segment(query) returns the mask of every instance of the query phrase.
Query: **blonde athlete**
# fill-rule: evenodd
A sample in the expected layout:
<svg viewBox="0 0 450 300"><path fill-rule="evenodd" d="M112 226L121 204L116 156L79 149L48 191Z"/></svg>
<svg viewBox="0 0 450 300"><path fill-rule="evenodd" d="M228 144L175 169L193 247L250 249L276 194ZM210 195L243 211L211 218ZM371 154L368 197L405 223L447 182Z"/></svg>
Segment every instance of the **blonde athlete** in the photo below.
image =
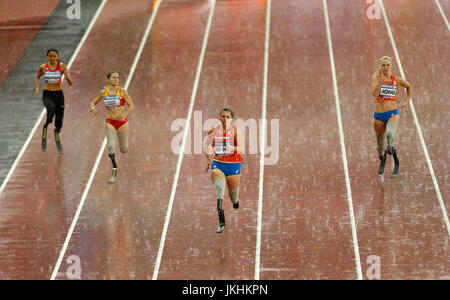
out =
<svg viewBox="0 0 450 300"><path fill-rule="evenodd" d="M395 162L394 172L391 177L393 178L397 176L399 163L394 145L395 143L395 134L399 121L399 114L396 95L399 86L404 87L407 93L407 99L403 106L404 110L407 111L411 97L411 85L404 79L392 73L392 58L385 56L379 59L379 70L373 74L371 82L371 91L375 99L374 116L374 128L377 140L377 148L380 161L379 174L383 175L386 161L386 154L393 155ZM387 150L386 147L386 139L387 141Z"/></svg>

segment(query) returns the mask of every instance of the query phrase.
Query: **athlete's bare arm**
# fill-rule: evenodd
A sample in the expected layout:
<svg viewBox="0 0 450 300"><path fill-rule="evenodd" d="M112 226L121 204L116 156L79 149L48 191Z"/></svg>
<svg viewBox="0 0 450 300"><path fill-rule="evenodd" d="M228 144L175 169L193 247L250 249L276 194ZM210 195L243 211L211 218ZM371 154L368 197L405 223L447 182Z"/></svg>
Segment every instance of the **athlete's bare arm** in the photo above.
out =
<svg viewBox="0 0 450 300"><path fill-rule="evenodd" d="M103 89L103 90L99 92L97 96L91 103L91 108L90 112L93 112L95 116L97 115L98 111L96 109L96 105L103 99L105 91L105 89Z"/></svg>
<svg viewBox="0 0 450 300"><path fill-rule="evenodd" d="M40 78L44 73L44 65L41 65L39 68L37 75L35 79L35 94L38 95L39 95L39 88Z"/></svg>
<svg viewBox="0 0 450 300"><path fill-rule="evenodd" d="M371 88L372 94L374 97L378 97L379 96L379 92L381 88L381 70L378 71L372 75L371 84Z"/></svg>
<svg viewBox="0 0 450 300"><path fill-rule="evenodd" d="M237 144L237 145L232 147L233 152L242 153L243 153L244 147L243 136L241 131L236 125L235 127L235 133Z"/></svg>
<svg viewBox="0 0 450 300"><path fill-rule="evenodd" d="M71 85L73 84L73 81L67 68L65 64L61 63L61 70L63 73L68 83Z"/></svg>
<svg viewBox="0 0 450 300"><path fill-rule="evenodd" d="M407 93L407 98L406 103L403 104L403 106L405 109L406 111L409 106L409 104L411 97L412 92L411 91L411 87L410 83L401 77L397 77L397 81L399 85L405 88Z"/></svg>
<svg viewBox="0 0 450 300"><path fill-rule="evenodd" d="M127 118L130 113L131 113L134 108L134 105L131 98L126 90L122 88L121 91L125 101L126 102L128 106L127 110L123 112L122 119L123 119Z"/></svg>

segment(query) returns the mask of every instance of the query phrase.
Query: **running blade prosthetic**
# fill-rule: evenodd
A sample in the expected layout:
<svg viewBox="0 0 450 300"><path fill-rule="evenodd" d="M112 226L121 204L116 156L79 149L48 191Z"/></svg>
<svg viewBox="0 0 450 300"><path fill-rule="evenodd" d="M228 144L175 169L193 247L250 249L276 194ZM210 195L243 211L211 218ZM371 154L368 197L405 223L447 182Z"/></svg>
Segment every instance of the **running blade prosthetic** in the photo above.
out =
<svg viewBox="0 0 450 300"><path fill-rule="evenodd" d="M47 145L46 141L47 135L47 126L45 126L43 127L42 136L42 151L45 152L46 152Z"/></svg>
<svg viewBox="0 0 450 300"><path fill-rule="evenodd" d="M393 174L392 173L391 178L395 178L397 176L399 168L399 160L397 156L395 148L393 148L392 151L393 158L395 163Z"/></svg>
<svg viewBox="0 0 450 300"><path fill-rule="evenodd" d="M217 230L217 233L221 233L224 231L225 225L225 220L224 211L222 205L222 199L218 199L217 202L217 207L219 219L219 226Z"/></svg>
<svg viewBox="0 0 450 300"><path fill-rule="evenodd" d="M58 132L56 131L54 131L55 139L56 144L58 152L61 154L63 154L63 151L61 143Z"/></svg>

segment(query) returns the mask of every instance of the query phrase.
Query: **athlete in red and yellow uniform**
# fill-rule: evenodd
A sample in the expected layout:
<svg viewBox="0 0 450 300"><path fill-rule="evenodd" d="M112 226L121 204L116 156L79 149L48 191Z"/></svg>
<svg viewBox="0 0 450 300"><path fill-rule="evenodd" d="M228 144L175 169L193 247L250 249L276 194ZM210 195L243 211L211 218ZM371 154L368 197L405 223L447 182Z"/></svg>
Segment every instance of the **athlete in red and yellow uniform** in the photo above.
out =
<svg viewBox="0 0 450 300"><path fill-rule="evenodd" d="M239 207L238 197L241 174L241 165L243 161L241 154L243 150L242 134L238 127L234 124L234 113L231 107L225 106L220 113L221 125L211 129L209 134L212 134L211 139L211 146L213 150L212 155L206 152L208 163L206 171L211 170L211 179L216 189L217 203L217 208L219 216L219 227L217 231L219 233L223 232L225 225L225 218L222 203L225 192L225 185L228 186L229 195L235 209Z"/></svg>
<svg viewBox="0 0 450 300"><path fill-rule="evenodd" d="M112 176L109 181L109 183L114 183L117 175L117 164L115 160L115 137L117 133L119 141L119 147L121 152L124 153L128 151L128 141L129 125L127 117L130 114L134 107L132 100L127 91L119 86L119 74L116 72L110 72L107 76L108 86L103 89L91 103L91 112L97 115L96 105L103 99L107 110L107 116L105 124L105 132L107 140L108 154L112 162L113 168ZM125 110L125 103L129 107Z"/></svg>

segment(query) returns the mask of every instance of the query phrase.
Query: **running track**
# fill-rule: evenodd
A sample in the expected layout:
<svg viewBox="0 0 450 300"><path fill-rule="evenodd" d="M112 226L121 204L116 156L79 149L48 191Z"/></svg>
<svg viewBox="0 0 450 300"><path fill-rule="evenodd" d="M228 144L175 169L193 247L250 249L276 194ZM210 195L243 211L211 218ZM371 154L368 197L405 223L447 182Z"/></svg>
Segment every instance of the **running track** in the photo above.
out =
<svg viewBox="0 0 450 300"><path fill-rule="evenodd" d="M449 151L448 100L449 31L434 1L410 0L407 6L397 1L383 1L396 46L392 47L384 19L367 19L365 1L327 0L327 16L322 1L272 1L268 16L267 1L161 1L137 0L125 8L120 0L108 0L70 69L76 86L65 85L66 111L62 138L65 154L58 157L51 137L46 154L40 151L40 126L0 197L0 279L49 279L67 279L66 271L74 264L68 258L73 255L80 258L83 279L367 279L368 257L376 255L380 259L382 279L448 279L450 270L449 230L444 217L449 213ZM216 235L217 216L213 186L203 171L205 162L203 155L194 154L194 117L201 112L203 121L217 117L217 110L226 104L233 106L238 118L259 120L266 112L268 145L274 132L270 120L279 119L279 158L277 164L260 166L260 155L244 155L248 168L243 170L239 210L233 210L229 201L225 202L227 225L224 234ZM411 111L402 114L397 137L397 147L401 163L399 176L395 180L377 175L378 162L372 124L372 102L369 87L376 60L383 55L395 56L396 50L407 80L413 85L413 101L436 181L432 177ZM130 117L130 148L127 154L118 154L119 176L115 185L106 184L111 172L107 154L103 153L91 182L87 185L103 141L103 109L96 118L88 113L90 102L105 83L104 75L111 70L119 71L123 85L130 78L128 90L137 108ZM180 130L172 131L175 119L190 119L191 138L186 140L186 154L181 157L171 150L172 139ZM155 18L140 57L135 56L153 12ZM440 0L444 14L450 16L450 1ZM328 16L333 62L330 57L326 22ZM396 59L393 72L399 74L400 65ZM270 19L270 31L266 34L266 19ZM246 152L249 148L249 134L247 129ZM131 68L135 59L139 61L136 68ZM261 105L266 94L267 106ZM267 69L267 86L263 83ZM270 38L265 52L266 36ZM109 44L107 57L103 50ZM55 265L61 254L61 265ZM439 203L439 192L444 206Z"/></svg>

